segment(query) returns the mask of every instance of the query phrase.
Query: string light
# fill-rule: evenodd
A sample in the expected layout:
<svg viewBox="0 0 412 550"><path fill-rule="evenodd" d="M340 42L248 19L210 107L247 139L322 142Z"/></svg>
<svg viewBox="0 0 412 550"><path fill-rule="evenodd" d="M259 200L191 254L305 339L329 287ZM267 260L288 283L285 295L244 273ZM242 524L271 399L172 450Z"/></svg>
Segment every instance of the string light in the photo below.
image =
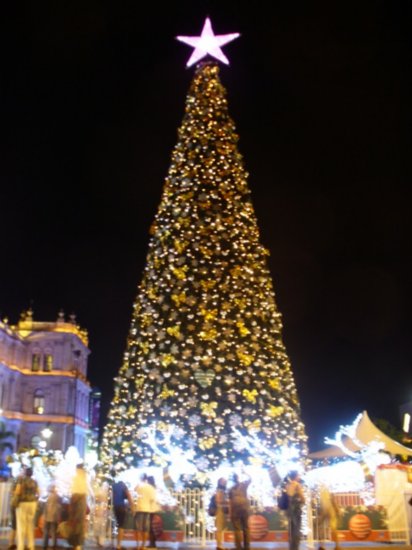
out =
<svg viewBox="0 0 412 550"><path fill-rule="evenodd" d="M300 415L299 402L292 371L282 340L282 325L267 264L268 251L260 244L258 227L251 200L242 158L237 147L238 138L233 122L228 113L226 95L214 63L206 63L198 67L187 97L185 115L178 135L158 212L152 225L146 265L135 303L124 361L115 382L114 395L103 436L101 458L106 469L114 465L120 469L148 465L172 467L176 460L165 457L166 448L158 445L158 441L173 443L173 452L194 466L197 473L215 471L223 464L240 462L251 465L265 460L272 464L281 457L281 449L294 449L297 464L305 456L307 439ZM151 436L145 427L155 430Z"/></svg>

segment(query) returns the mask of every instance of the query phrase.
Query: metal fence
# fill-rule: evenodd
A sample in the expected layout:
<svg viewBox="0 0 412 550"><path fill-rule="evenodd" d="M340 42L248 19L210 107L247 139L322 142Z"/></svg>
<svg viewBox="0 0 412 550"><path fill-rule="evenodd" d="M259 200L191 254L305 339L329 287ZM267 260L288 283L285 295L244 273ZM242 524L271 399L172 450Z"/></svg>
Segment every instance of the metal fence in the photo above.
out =
<svg viewBox="0 0 412 550"><path fill-rule="evenodd" d="M201 489L192 489L173 493L181 512L183 533L185 542L202 543L215 540L214 519L209 516L205 507L205 495ZM406 502L403 495L389 494L383 496L379 505L386 510L388 519L387 525L391 543L409 544L410 542ZM322 524L319 514L319 502L317 496L313 493L307 493L307 497L303 520L303 538L309 547L313 547L316 542L330 540L330 532L328 526ZM91 511L87 538L96 540L99 536L107 541L113 538L114 521L111 503L107 502ZM7 482L0 482L0 528L2 532L6 531L10 524L10 501L12 484ZM340 508L347 506L360 507L365 505L359 493L339 493L334 496ZM258 503L251 501L252 512L258 512Z"/></svg>

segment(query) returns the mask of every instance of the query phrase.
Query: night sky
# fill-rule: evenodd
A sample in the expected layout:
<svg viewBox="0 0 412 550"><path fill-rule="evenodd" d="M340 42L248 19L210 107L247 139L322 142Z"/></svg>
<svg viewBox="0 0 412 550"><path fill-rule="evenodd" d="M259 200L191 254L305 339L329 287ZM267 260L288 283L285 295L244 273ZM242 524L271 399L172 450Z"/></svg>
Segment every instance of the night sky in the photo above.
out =
<svg viewBox="0 0 412 550"><path fill-rule="evenodd" d="M90 332L89 380L102 389L104 414L112 396L113 379L120 367L137 287L144 267L150 227L159 203L193 71L184 67L192 49L174 39L175 35L198 35L208 14L217 34L240 32L242 37L223 48L232 65L221 68L221 79L228 92L229 109L237 127L263 243L271 250L270 265L279 309L283 316L285 344L292 363L311 449L315 449L342 424L351 423L359 411L367 410L371 417L387 419L399 426L399 405L412 398L410 331L411 228L410 55L408 2L377 1L320 3L300 8L292 3L270 3L270 12L260 2L171 2L164 9L156 1L145 7L139 1L51 1L1 7L0 62L0 214L1 227L0 316L16 324L21 312L32 305L35 320L55 320L61 307L68 314L76 312L79 324Z"/></svg>

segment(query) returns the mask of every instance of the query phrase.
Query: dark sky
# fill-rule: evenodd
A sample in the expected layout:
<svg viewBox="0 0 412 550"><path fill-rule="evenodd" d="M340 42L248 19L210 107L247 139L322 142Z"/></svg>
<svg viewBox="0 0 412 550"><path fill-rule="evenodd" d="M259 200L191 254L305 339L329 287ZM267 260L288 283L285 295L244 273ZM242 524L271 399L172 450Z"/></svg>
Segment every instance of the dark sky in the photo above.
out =
<svg viewBox="0 0 412 550"><path fill-rule="evenodd" d="M341 424L350 423L362 409L399 425L398 406L412 398L412 376L410 343L411 279L410 16L407 2L379 1L321 3L299 8L293 3L270 3L270 12L260 2L171 2L165 7L154 1L149 7L137 1L37 1L0 8L3 29L0 34L0 215L1 226L0 315L16 323L20 312L32 304L36 320L54 320L60 308L77 314L78 322L90 332L89 379L103 390L103 411L107 406L123 353L137 287L144 265L150 226L158 206L193 70L184 68L192 49L174 40L174 35L199 35L206 15L210 16L216 33L241 32L241 38L223 48L232 64L221 69L221 79L228 92L229 108L237 127L263 243L271 250L270 264L279 309L283 315L285 344L291 359L311 448L315 448Z"/></svg>

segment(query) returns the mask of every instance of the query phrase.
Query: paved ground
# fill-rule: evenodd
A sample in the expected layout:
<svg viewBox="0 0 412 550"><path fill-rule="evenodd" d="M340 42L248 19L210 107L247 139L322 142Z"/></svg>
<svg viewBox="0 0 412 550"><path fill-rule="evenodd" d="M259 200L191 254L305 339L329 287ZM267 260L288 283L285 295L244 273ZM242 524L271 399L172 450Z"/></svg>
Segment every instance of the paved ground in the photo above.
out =
<svg viewBox="0 0 412 550"><path fill-rule="evenodd" d="M340 544L343 550L412 550L412 546L406 545L398 545L393 543L383 542L366 542L362 543L352 542L344 542ZM161 541L157 543L158 550L216 550L216 545L212 542L208 542L204 545L194 542L188 543L166 542ZM281 543L269 542L271 543L251 543L251 550L288 550L288 544L283 542ZM115 547L109 539L102 547L97 545L94 540L89 539L84 546L84 550L111 550ZM6 528L0 529L0 550L7 550L8 546L8 536L9 530ZM319 550L320 544L316 542L314 545L310 546L305 543L301 543L300 550ZM132 541L125 541L123 545L123 550L136 550L136 544ZM59 540L58 550L68 550L72 549L65 540ZM321 544L325 550L334 550L334 543ZM227 542L224 546L224 550L234 550L234 545ZM42 550L42 540L36 539L36 550Z"/></svg>
<svg viewBox="0 0 412 550"><path fill-rule="evenodd" d="M342 550L401 550L412 549L412 546L406 545L398 545L391 543L378 543L367 542L363 543L342 543ZM215 550L215 544L210 542L204 546L200 543L175 543L159 542L157 546L159 549L182 550ZM288 545L283 543L251 543L251 550L288 550ZM87 541L83 550L110 550L114 547L108 542L103 548L97 546L89 541ZM319 550L319 545L317 542L313 547L302 543L299 550ZM8 545L6 539L0 539L0 550L7 550ZM124 550L135 550L135 544L129 542L124 544ZM322 545L325 550L334 550L334 546L331 542L325 545ZM64 542L58 549L61 550L67 550L72 548ZM234 544L224 544L225 550L234 550ZM42 550L41 541L36 540L36 550Z"/></svg>

